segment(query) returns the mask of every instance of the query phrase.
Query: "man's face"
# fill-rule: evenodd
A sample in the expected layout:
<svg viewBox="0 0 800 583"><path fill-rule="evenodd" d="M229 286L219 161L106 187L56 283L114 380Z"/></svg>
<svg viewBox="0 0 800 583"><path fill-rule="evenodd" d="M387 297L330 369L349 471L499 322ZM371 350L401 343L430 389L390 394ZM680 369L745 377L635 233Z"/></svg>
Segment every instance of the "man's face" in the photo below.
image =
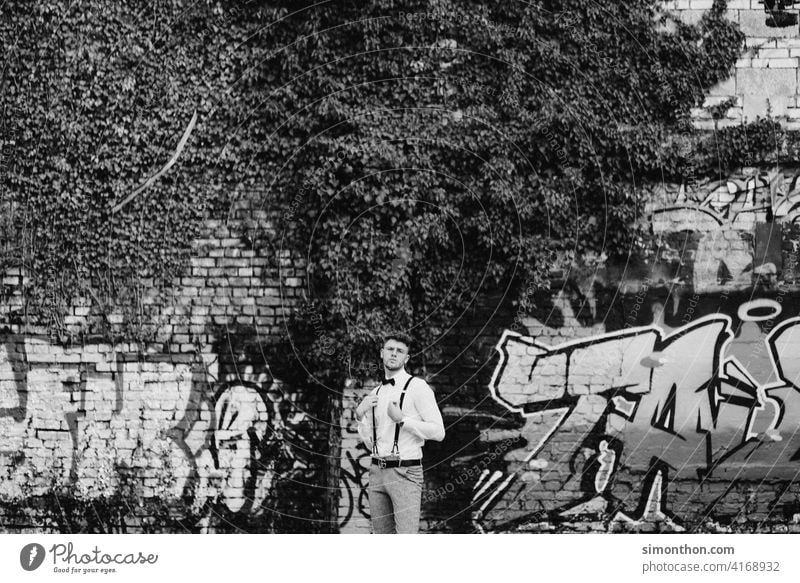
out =
<svg viewBox="0 0 800 583"><path fill-rule="evenodd" d="M409 348L405 343L392 339L386 342L381 350L381 355L385 369L389 371L395 371L404 368L409 359Z"/></svg>

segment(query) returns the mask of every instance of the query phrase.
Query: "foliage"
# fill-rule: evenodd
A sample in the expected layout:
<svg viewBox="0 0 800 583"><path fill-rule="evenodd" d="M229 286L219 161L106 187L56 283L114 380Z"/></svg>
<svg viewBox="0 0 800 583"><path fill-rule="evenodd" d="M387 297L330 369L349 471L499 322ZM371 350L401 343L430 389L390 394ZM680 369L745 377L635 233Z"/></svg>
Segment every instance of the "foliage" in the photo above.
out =
<svg viewBox="0 0 800 583"><path fill-rule="evenodd" d="M729 77L745 39L735 25L724 18L724 2L716 2L697 25L687 25L662 12L660 2L560 1L495 3L408 0L389 3L281 3L281 27L275 30L275 52L258 73L275 88L269 95L277 139L288 148L271 187L285 207L281 245L301 252L308 261L309 297L304 311L294 316L291 338L297 353L321 382L329 375L352 375L375 358L376 341L387 329L406 329L420 342L416 350L426 358L435 356L437 341L471 312L477 299L522 288L548 287L549 275L583 255L622 257L647 236L637 225L643 184L691 172L714 172L720 164L718 151L703 151L707 138L691 128L690 115L714 84ZM718 132L717 141L738 140L738 128Z"/></svg>
<svg viewBox="0 0 800 583"><path fill-rule="evenodd" d="M624 257L647 236L638 226L643 186L656 181L717 174L797 151L771 119L708 134L693 130L689 119L712 85L730 76L744 37L724 16L725 1L717 0L696 26L683 24L666 15L659 0L555 0L496 2L478 0L311 1L295 0L43 1L9 0L0 4L0 44L5 60L0 77L0 239L4 248L1 271L21 270L27 277L20 321L42 321L62 333L66 316L82 305L101 318L92 331L139 340L154 337L171 287L183 272L204 219L223 216L243 192L268 187L265 209L282 213L277 232L246 233L260 252L272 252L284 274L307 265L308 286L303 310L288 315L287 341L268 354L281 378L301 384L308 376L338 389L344 376L372 373L377 337L389 329L406 329L419 343L415 351L426 359L436 356L437 340L470 316L480 299L547 287L552 271L568 268L576 257ZM176 166L117 213L111 209L167 162L195 110L199 121ZM340 437L336 395L330 399L332 443ZM82 510L83 498L74 492L69 495Z"/></svg>
<svg viewBox="0 0 800 583"><path fill-rule="evenodd" d="M4 163L0 169L0 202L3 212L4 270L23 270L28 279L22 316L42 320L62 333L64 315L75 305L89 306L92 312L106 317L100 332L108 332L109 316L123 316L122 333L133 340L154 335L153 319L175 277L180 275L188 259L191 243L211 210L222 208L242 184L264 179L266 169L248 163L253 146L236 135L236 125L253 107L227 93L245 69L246 51L235 52L234 46L244 40L247 28L210 2L40 2L35 4L14 0L0 4L0 43L4 63L0 79L0 149ZM200 119L176 166L115 214L111 209L169 161L195 109ZM235 157L225 153L236 147Z"/></svg>
<svg viewBox="0 0 800 583"><path fill-rule="evenodd" d="M689 117L712 85L730 75L744 36L724 15L725 2L717 0L696 26L673 20L656 0L614 1L543 0L537 3L434 0L368 2L287 0L131 2L29 3L13 0L0 6L0 39L6 61L0 81L0 150L7 162L1 177L5 268L23 268L29 278L22 315L35 315L59 329L73 305L86 305L106 318L101 331L111 332L112 315L122 312L124 336L146 339L157 332L159 310L184 266L204 218L223 213L245 189L267 185L267 207L283 212L278 235L255 233L273 252L307 263L308 286L305 309L292 315L282 359L317 379L354 373L353 368L372 361L379 333L399 327L413 333L425 358L435 355L436 340L468 315L477 297L547 285L549 273L583 255L626 255L644 234L636 228L642 186L649 181L680 179L688 173L715 173L747 160L756 162L782 138L771 121L718 131L710 137L692 130ZM200 121L175 167L116 214L110 210L167 161L194 110Z"/></svg>

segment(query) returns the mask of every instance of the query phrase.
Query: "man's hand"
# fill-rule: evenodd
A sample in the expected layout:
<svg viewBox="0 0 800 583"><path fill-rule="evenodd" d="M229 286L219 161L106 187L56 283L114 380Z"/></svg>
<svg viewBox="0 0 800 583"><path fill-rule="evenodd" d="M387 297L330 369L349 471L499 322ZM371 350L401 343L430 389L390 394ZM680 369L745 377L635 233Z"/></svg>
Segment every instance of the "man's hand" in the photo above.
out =
<svg viewBox="0 0 800 583"><path fill-rule="evenodd" d="M361 402L357 408L356 413L360 420L368 411L376 406L378 402L378 395L367 395Z"/></svg>
<svg viewBox="0 0 800 583"><path fill-rule="evenodd" d="M387 411L390 418L396 423L402 422L403 414L397 402L394 401L389 403Z"/></svg>

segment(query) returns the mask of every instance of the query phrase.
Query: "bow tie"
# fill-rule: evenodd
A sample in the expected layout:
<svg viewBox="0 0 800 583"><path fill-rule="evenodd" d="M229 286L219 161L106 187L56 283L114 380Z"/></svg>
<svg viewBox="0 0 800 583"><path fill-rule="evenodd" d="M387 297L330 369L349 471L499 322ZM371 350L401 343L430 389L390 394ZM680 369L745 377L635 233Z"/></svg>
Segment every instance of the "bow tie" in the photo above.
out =
<svg viewBox="0 0 800 583"><path fill-rule="evenodd" d="M395 379L393 378L388 378L384 377L382 381L382 385L395 385Z"/></svg>

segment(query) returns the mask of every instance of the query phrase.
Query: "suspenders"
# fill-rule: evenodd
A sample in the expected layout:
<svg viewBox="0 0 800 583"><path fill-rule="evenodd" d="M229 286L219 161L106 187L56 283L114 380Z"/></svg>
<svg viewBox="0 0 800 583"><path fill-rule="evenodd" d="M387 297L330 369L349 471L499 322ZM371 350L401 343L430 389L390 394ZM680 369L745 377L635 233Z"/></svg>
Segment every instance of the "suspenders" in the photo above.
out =
<svg viewBox="0 0 800 583"><path fill-rule="evenodd" d="M373 448L373 455L378 456L377 439L377 432L375 414L375 409L373 406L372 411ZM400 424L395 424L394 440L391 452L392 455L399 455L399 450L398 443L400 428ZM415 377L411 376L406 382L402 390L399 403L399 408L402 410L404 400L407 389L411 381ZM376 392L376 396L378 395L381 387L380 386Z"/></svg>

